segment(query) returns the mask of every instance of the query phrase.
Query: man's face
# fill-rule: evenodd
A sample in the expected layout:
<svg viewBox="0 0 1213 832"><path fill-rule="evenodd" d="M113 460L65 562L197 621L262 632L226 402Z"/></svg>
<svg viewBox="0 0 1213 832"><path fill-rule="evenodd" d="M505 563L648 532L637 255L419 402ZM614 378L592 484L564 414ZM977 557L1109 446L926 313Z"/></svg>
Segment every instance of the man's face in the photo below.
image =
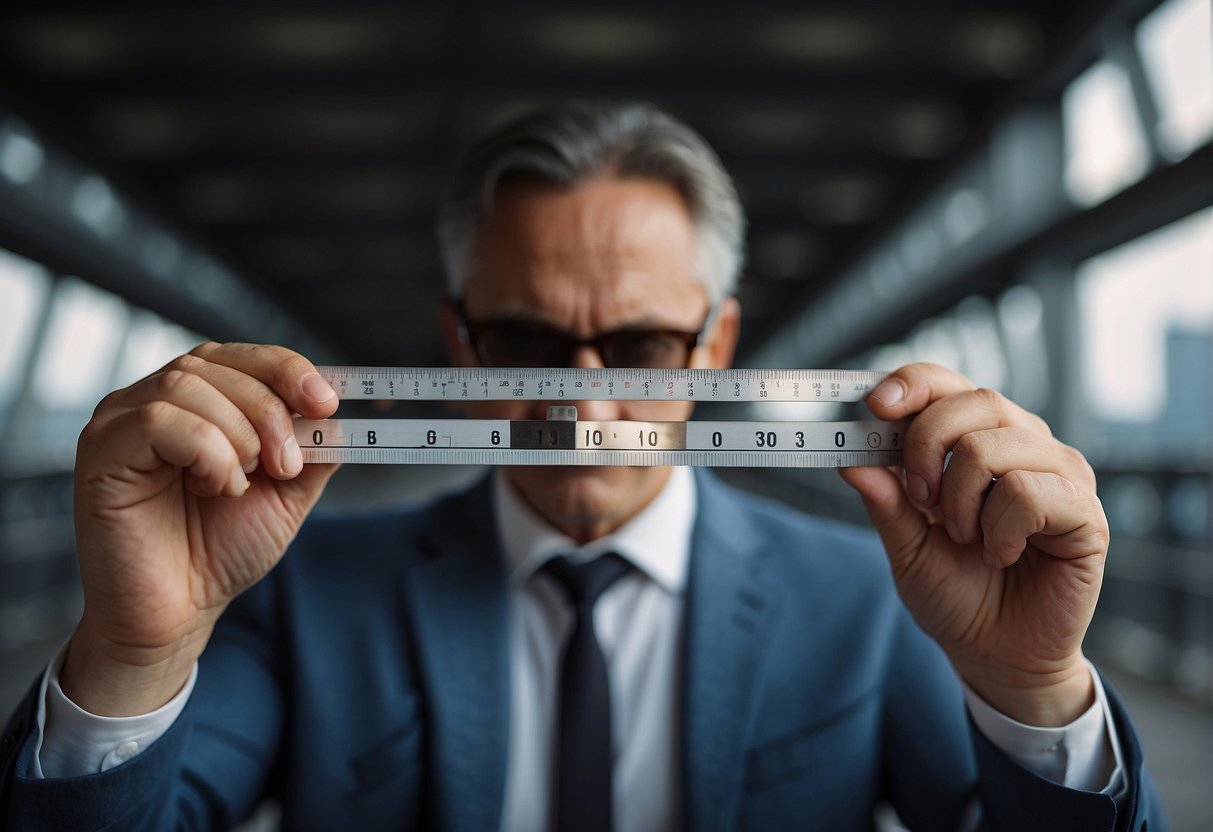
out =
<svg viewBox="0 0 1213 832"><path fill-rule="evenodd" d="M706 290L692 275L695 251L694 224L681 194L670 184L644 179L599 178L570 189L533 179L513 180L497 192L494 213L478 240L478 265L466 284L463 302L469 321L510 319L541 324L584 338L624 328L699 331L710 309ZM546 520L581 542L607 534L636 514L656 495L670 474L667 468L560 467L508 467L505 475L520 496ZM677 421L690 417L690 402L570 402L577 406L579 419ZM723 304L706 344L692 351L690 367L728 367L737 336L738 310L731 298ZM544 419L550 402L480 402L467 410L475 418ZM444 311L443 327L454 365L476 366L476 354L459 340L452 310ZM593 347L576 349L571 364L580 367L602 367L602 358Z"/></svg>

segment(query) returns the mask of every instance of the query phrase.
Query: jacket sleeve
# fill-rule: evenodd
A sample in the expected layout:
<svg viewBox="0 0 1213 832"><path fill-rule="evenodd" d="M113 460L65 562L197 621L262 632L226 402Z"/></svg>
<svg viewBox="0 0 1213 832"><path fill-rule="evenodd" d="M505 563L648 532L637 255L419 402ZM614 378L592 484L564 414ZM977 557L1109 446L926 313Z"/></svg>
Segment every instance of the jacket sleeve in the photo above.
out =
<svg viewBox="0 0 1213 832"><path fill-rule="evenodd" d="M193 700L187 703L183 712L166 733L142 753L131 760L106 772L71 778L40 779L33 776L32 766L38 738L35 717L39 685L35 684L8 724L4 737L3 790L0 794L0 826L12 830L81 829L160 829L170 825L169 810L172 804L185 747L193 719Z"/></svg>
<svg viewBox="0 0 1213 832"><path fill-rule="evenodd" d="M1072 829L1113 832L1137 832L1166 829L1161 806L1143 763L1141 750L1124 707L1104 680L1124 760L1125 793L1117 802L1108 794L1070 789L1029 771L992 743L968 717L959 681L940 649L913 623L903 607L893 642L886 692L884 739L886 791L896 811L910 829L986 829L1007 832Z"/></svg>
<svg viewBox="0 0 1213 832"><path fill-rule="evenodd" d="M971 731L980 774L979 787L986 828L998 831L1055 829L1107 830L1111 832L1155 832L1166 829L1165 815L1153 783L1145 768L1141 749L1124 706L1104 679L1105 689L1124 760L1126 784L1125 794L1117 801L1107 794L1068 789L1030 772L996 747L973 725Z"/></svg>
<svg viewBox="0 0 1213 832"><path fill-rule="evenodd" d="M39 741L36 719L39 689L37 682L11 718L0 741L0 828L9 830L86 829L157 830L175 828L230 828L253 811L265 790L277 756L282 727L282 694L267 634L272 633L271 594L265 580L232 605L201 658L197 685L182 713L164 735L132 759L104 772L77 777L40 779L33 776L33 759Z"/></svg>

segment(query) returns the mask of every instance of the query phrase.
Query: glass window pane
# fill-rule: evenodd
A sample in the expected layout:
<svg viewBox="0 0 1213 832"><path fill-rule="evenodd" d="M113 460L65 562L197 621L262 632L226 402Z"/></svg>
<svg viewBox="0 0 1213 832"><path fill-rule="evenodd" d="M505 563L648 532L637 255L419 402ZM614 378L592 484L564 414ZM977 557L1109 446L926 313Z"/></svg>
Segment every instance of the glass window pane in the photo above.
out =
<svg viewBox="0 0 1213 832"><path fill-rule="evenodd" d="M1044 302L1037 288L1027 284L1018 284L1008 289L997 301L998 324L1003 345L1002 351L1007 363L1007 382L1004 392L1021 407L1033 412L1040 412L1049 405L1051 383L1044 325Z"/></svg>
<svg viewBox="0 0 1213 832"><path fill-rule="evenodd" d="M1143 20L1137 32L1137 40L1146 72L1157 99L1160 118L1159 139L1164 151L1179 159L1213 136L1213 38L1209 35L1213 26L1209 0L1170 0L1161 5Z"/></svg>
<svg viewBox="0 0 1213 832"><path fill-rule="evenodd" d="M1201 353L1208 354L1213 332L1213 209L1208 209L1092 259L1079 266L1077 289L1083 348L1083 380L1085 397L1095 418L1111 422L1156 423L1166 420L1166 430L1176 431L1189 422L1203 426L1207 436L1211 375L1207 360L1202 368Z"/></svg>
<svg viewBox="0 0 1213 832"><path fill-rule="evenodd" d="M205 339L179 326L169 323L154 313L141 310L133 314L124 350L114 378L114 387L122 387L130 384L156 370L174 358L187 352Z"/></svg>
<svg viewBox="0 0 1213 832"><path fill-rule="evenodd" d="M116 296L73 278L63 280L54 296L47 338L39 353L34 386L35 398L48 410L91 410L111 383L118 348L121 344L128 318L126 304Z"/></svg>
<svg viewBox="0 0 1213 832"><path fill-rule="evenodd" d="M4 250L0 250L0 311L0 409L4 408L17 393L16 387L22 377L31 358L31 340L49 290L50 279L45 269L38 264Z"/></svg>
<svg viewBox="0 0 1213 832"><path fill-rule="evenodd" d="M1000 334L992 304L984 298L973 296L961 302L953 312L961 355L961 362L957 369L979 386L1005 390L1007 371Z"/></svg>
<svg viewBox="0 0 1213 832"><path fill-rule="evenodd" d="M1120 68L1106 61L1097 64L1075 79L1065 91L1062 102L1066 141L1065 185L1070 195L1078 204L1086 206L1100 202L1141 178L1148 168L1148 146L1137 117L1129 80Z"/></svg>
<svg viewBox="0 0 1213 832"><path fill-rule="evenodd" d="M958 331L954 322L946 318L936 318L919 325L909 336L908 343L915 361L933 363L952 368L960 368L963 351L958 339Z"/></svg>

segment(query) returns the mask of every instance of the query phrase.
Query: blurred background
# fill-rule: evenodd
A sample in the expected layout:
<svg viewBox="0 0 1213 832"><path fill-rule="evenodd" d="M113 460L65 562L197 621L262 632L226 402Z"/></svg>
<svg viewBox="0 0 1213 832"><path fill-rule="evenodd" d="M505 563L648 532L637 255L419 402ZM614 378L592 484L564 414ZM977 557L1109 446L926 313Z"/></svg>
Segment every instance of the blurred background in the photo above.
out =
<svg viewBox="0 0 1213 832"><path fill-rule="evenodd" d="M701 2L692 14L647 3L451 2L445 4L221 2L190 4L6 0L0 11L0 712L7 714L69 632L81 609L73 551L71 474L77 434L99 399L206 339L278 342L319 362L425 366L443 363L435 313L443 289L432 229L437 195L458 152L489 124L535 102L575 95L649 98L700 129L735 177L750 220L739 366L885 368L920 359L948 364L1041 414L1094 464L1114 535L1106 583L1087 649L1129 703L1176 829L1213 828L1213 558L1210 541L1210 438L1213 409L1213 75L1209 0L825 2ZM325 497L333 505L419 499L479 475L467 469L345 468ZM832 471L727 471L732 480L815 512L865 520Z"/></svg>

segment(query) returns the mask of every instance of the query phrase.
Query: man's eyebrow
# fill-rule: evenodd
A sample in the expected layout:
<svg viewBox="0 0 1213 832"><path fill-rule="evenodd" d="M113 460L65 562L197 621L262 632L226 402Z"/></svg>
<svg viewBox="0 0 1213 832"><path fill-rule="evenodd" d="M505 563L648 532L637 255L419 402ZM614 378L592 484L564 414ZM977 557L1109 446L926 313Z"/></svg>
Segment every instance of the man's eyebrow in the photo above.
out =
<svg viewBox="0 0 1213 832"><path fill-rule="evenodd" d="M538 326L561 332L574 333L563 326L553 322L528 309L513 309L487 314L482 316L468 315L469 322L473 324L510 324ZM650 314L645 314L639 317L621 322L603 332L652 331L695 332L697 327L677 324L654 317Z"/></svg>
<svg viewBox="0 0 1213 832"><path fill-rule="evenodd" d="M667 321L658 320L651 317L642 317L622 324L614 328L614 331L624 331L633 330L642 331L646 330L659 331L689 331L683 326L672 324Z"/></svg>

